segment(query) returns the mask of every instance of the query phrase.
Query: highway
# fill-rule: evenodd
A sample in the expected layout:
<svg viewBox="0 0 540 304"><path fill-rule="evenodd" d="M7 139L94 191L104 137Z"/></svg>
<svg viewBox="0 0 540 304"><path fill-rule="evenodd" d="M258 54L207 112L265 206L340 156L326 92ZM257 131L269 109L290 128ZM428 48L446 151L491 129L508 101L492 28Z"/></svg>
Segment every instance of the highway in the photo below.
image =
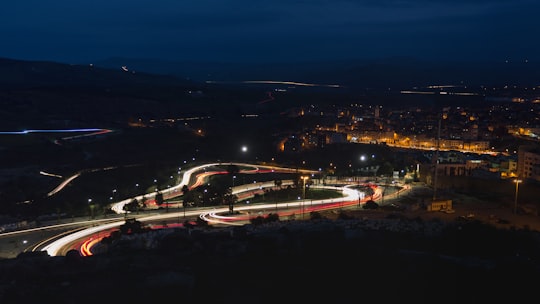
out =
<svg viewBox="0 0 540 304"><path fill-rule="evenodd" d="M274 202L270 204L262 204L246 205L239 207L235 207L235 211L243 215L228 215L228 207L217 208L211 207L195 210L171 212L137 217L137 220L143 223L160 222L169 219L189 218L198 216L211 224L232 225L243 225L250 222L248 221L255 216L276 212L277 206ZM289 202L283 202L278 205L281 211L277 212L280 217L286 217L294 214L298 216L315 211L351 207L367 200L362 193L350 187L314 186L316 188L321 188L330 189L343 192L343 197L323 200L293 200ZM67 235L57 239L40 249L46 251L51 256L63 255L71 244L84 243L84 239L93 240L98 240L95 235L111 229L116 228L125 223L124 219L87 228ZM86 247L87 252L82 252L83 255L91 255L91 251ZM380 192L376 192L375 198L380 197ZM104 237L106 234L100 234Z"/></svg>
<svg viewBox="0 0 540 304"><path fill-rule="evenodd" d="M174 219L199 217L213 225L243 225L249 222L251 218L276 212L282 218L299 216L303 218L305 213L309 213L320 210L336 209L357 206L369 199L377 199L381 197L381 189L376 187L374 197L365 197L364 193L354 189L353 185L337 186L311 185L312 188L329 189L343 192L344 197L320 200L308 200L298 199L287 202L235 206L235 214L230 215L228 207L218 208L214 207L180 210L173 212L163 212L143 213L129 216L143 223L154 223ZM127 214L123 209L125 204L142 197L142 195L112 204L110 208L117 213L117 217L97 220L83 220L0 234L0 240L8 236L23 235L27 238L33 238L32 245L21 249L21 251L46 251L49 256L61 256L71 249L77 249L83 255L92 255L91 247L108 235L107 231L117 229L124 224ZM264 166L241 163L210 163L192 168L184 172L182 180L178 185L163 191L164 194L177 193L184 185L193 186L188 184L194 173L205 177L211 174L224 174L218 171L206 172L207 168L232 164L244 168L252 168L252 170L242 170L238 173L268 173L277 172L288 173L317 174L319 171L287 168L274 166ZM239 185L233 188L233 194L238 195L247 192L275 186L273 181ZM43 239L35 240L36 235ZM156 194L145 194L146 199L150 195ZM197 178L195 184L201 181Z"/></svg>

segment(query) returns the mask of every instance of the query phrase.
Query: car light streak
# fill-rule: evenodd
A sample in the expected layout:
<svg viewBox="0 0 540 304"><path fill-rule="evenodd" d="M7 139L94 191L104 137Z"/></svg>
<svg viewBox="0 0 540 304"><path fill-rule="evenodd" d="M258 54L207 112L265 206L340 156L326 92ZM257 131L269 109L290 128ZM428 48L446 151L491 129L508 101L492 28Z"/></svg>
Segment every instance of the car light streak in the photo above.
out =
<svg viewBox="0 0 540 304"><path fill-rule="evenodd" d="M291 85L297 86L316 87L323 87L340 88L344 86L337 84L323 84L305 83L301 82L285 81L263 80L259 80L261 81L241 81L238 83L251 84L270 84ZM211 81L209 80L205 82L207 83L214 84L214 83L218 84L225 83L234 83L236 82L218 81Z"/></svg>
<svg viewBox="0 0 540 304"><path fill-rule="evenodd" d="M0 134L11 135L22 135L32 133L63 133L84 132L95 132L112 131L107 129L89 128L85 128L83 129L49 129L39 130L41 129L34 130L10 131L0 131Z"/></svg>
<svg viewBox="0 0 540 304"><path fill-rule="evenodd" d="M209 163L189 169L183 174L181 183L161 191L165 198L172 193L180 193L184 185L188 186L190 189L204 183L204 177L198 177L195 183L190 186L189 183L192 175L199 171L204 171L206 168L225 165L234 165L253 168L253 170L242 170L242 173L249 172L254 174L259 172L268 173L274 172L291 173L318 174L319 172L314 170L296 169L282 167L258 165L239 163ZM124 209L124 205L131 203L135 199L139 201L144 198L148 200L147 202L151 204L153 198L155 198L156 193L149 193L130 198L114 203L110 206L111 210L118 214L130 213ZM227 171L216 171L214 172L209 172L199 173L205 176L213 174L223 174ZM265 172L261 170L267 170ZM234 190L232 194L235 194Z"/></svg>
<svg viewBox="0 0 540 304"><path fill-rule="evenodd" d="M213 217L208 217L209 213L204 213L199 216L199 217L207 222L217 224L224 224L238 226L243 226L244 224L227 221L220 220Z"/></svg>
<svg viewBox="0 0 540 304"><path fill-rule="evenodd" d="M42 175L54 177L61 178L63 178L63 176L55 174L49 173L42 171L38 172Z"/></svg>
<svg viewBox="0 0 540 304"><path fill-rule="evenodd" d="M77 231L79 231L86 228L79 228L74 230L66 231L64 232L46 239L34 245L31 251L36 251L42 246L45 244L46 244L65 235L68 235Z"/></svg>
<svg viewBox="0 0 540 304"><path fill-rule="evenodd" d="M115 228L120 226L125 223L123 220L114 222L98 226L88 228L71 234L63 237L45 246L42 250L47 252L50 256L56 256L60 254L62 248L66 246L67 244L72 243L78 240L103 231L104 230Z"/></svg>
<svg viewBox="0 0 540 304"><path fill-rule="evenodd" d="M81 239L85 239L79 249L82 254L91 255L91 247L98 243L90 240L93 235L102 233L103 231L120 227L126 221L116 221L111 223L88 228L65 236L43 247L42 251L47 251L48 255L55 256L59 255L64 247ZM318 186L320 188L342 190L345 196L338 199L337 198L321 200L316 200L310 201L310 204L316 205L320 205L321 209L325 207L329 209L346 206L357 203L359 195L357 191L348 187ZM215 209L209 212L191 211L185 215L191 216L197 215L202 219L210 223L240 226L245 225L239 222L235 222L235 220L241 221L250 220L249 216L244 216L238 217L219 215L217 214L228 212L228 208ZM152 215L138 218L142 222L160 220L171 218L176 218L182 215L184 212L172 212L174 213ZM239 211L273 209L275 204L264 204L260 205L245 206L236 208ZM294 201L286 203L286 205L300 207L307 201ZM297 210L280 213L280 215L299 213L301 209L295 209Z"/></svg>
<svg viewBox="0 0 540 304"><path fill-rule="evenodd" d="M103 238L103 237L99 238L91 238L85 241L80 247L80 254L83 256L90 256L92 255L91 248L96 244L100 242Z"/></svg>
<svg viewBox="0 0 540 304"><path fill-rule="evenodd" d="M48 193L47 194L49 197L55 194L60 191L71 182L71 181L80 176L80 173L78 173L70 177L64 181L54 189Z"/></svg>
<svg viewBox="0 0 540 304"><path fill-rule="evenodd" d="M375 200L381 196L381 189L375 185L370 185L374 190L374 194L366 197L364 193L354 188L354 185L338 186L312 185L313 188L341 191L344 197L318 200L297 200L279 203L280 209L284 209L277 214L283 216L308 213L314 211L340 208L364 203L369 199ZM221 224L239 226L246 225L242 222L248 221L255 216L262 216L269 213L264 210L273 210L278 207L276 203L263 203L236 207L235 210L239 212L248 212L240 215L226 215L229 211L228 207L216 208L206 212L198 210L183 211L158 214L137 217L140 222L149 222L184 216L197 216L211 224ZM85 256L92 255L91 248L104 238L99 236L106 230L118 229L126 221L115 221L74 232L55 240L41 249L51 256L59 255L66 247L79 241L78 250ZM221 162L199 166L191 169L184 173L184 180L174 188L181 188L191 178L191 174L211 166L223 165ZM262 182L264 183L249 184L240 186L237 193L259 190L263 186L274 186L274 182ZM282 171L297 172L300 170L268 166L264 166L270 172ZM237 165L254 167L256 170L245 170L251 172L261 172L259 166L244 164L235 164ZM111 208L116 211L122 211L123 205L116 202ZM318 173L318 171L304 170L304 173ZM133 198L122 201L126 203L130 202ZM98 221L88 221L93 224ZM250 211L258 211L251 214Z"/></svg>
<svg viewBox="0 0 540 304"><path fill-rule="evenodd" d="M283 217L290 216L296 214L302 214L309 213L314 211L327 210L352 206L356 205L360 202L364 203L368 200L363 193L354 189L349 186L342 187L326 186L313 186L313 188L326 189L340 191L345 195L341 198L336 198L320 200L305 200L280 203L281 208L285 205L287 209L291 207L296 209L277 212L278 216ZM200 218L210 223L215 223L231 225L240 225L235 221L248 221L252 218L259 215L252 216L248 215L219 215L216 210L200 214ZM256 205L238 207L234 208L238 211L262 210L275 208L276 204L258 204ZM375 199L377 198L381 190L376 188L373 197ZM222 212L229 212L226 208Z"/></svg>
<svg viewBox="0 0 540 304"><path fill-rule="evenodd" d="M19 234L33 232L35 232L47 229L56 228L61 228L69 226L79 225L92 224L96 224L100 222L105 222L110 221L115 219L100 219L89 221L83 221L67 223L51 225L43 227L30 228L28 229L13 231L0 233L1 237Z"/></svg>

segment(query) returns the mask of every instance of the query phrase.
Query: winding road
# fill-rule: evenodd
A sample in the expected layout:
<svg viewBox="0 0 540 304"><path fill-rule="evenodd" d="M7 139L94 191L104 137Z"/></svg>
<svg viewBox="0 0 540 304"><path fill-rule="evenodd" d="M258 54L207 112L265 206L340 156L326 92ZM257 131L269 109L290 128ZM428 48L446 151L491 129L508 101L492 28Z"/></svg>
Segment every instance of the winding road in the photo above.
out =
<svg viewBox="0 0 540 304"><path fill-rule="evenodd" d="M199 217L213 225L243 225L249 222L251 218L276 212L280 218L287 218L300 216L303 218L305 213L309 213L320 210L336 209L357 206L369 199L378 199L381 195L380 188L374 187L375 192L373 196L367 197L353 185L341 186L311 185L312 188L330 189L343 192L343 196L338 198L315 200L296 199L288 202L269 203L235 206L235 214L229 214L229 207L217 208L213 207L192 209L174 212L135 215L138 221L145 223L154 223L174 219ZM116 202L110 208L119 215L115 218L80 222L68 224L78 227L47 238L41 241L30 250L35 251L46 251L49 256L62 256L72 249L76 249L83 255L92 255L92 247L104 237L108 236L109 232L117 229L124 224L127 216L124 206L136 199L155 197L155 194L146 194ZM222 166L235 165L241 168L240 173L244 174L255 173L297 173L314 175L320 173L319 171L263 165L258 165L242 163L209 163L188 169L183 175L182 181L177 185L162 191L163 195L181 195L183 186L193 187L212 174L224 174L219 171L207 171L208 168ZM238 195L247 192L275 186L274 181L240 185L233 188L233 194ZM197 177L190 185L193 175ZM47 227L40 227L39 230L47 229Z"/></svg>

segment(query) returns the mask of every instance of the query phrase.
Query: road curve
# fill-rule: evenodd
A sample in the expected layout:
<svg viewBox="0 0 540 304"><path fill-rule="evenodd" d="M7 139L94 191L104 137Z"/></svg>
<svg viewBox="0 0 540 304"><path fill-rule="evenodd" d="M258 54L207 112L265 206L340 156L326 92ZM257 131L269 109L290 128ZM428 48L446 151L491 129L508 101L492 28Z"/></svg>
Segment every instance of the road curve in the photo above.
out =
<svg viewBox="0 0 540 304"><path fill-rule="evenodd" d="M212 224L220 223L230 225L242 225L250 219L249 212L255 211L252 216L256 216L261 213L256 212L262 210L262 213L270 213L265 210L272 211L276 206L275 202L268 204L261 204L241 206L234 209L240 212L247 212L249 216L228 215L229 207L219 208L213 208L208 211L195 210L175 212L168 212L164 214L156 214L148 216L137 217L137 221L146 222L189 216L198 216ZM289 202L280 203L281 206L286 205L288 210L280 213L279 216L285 216L293 214L302 214L312 212L318 210L323 210L347 207L353 205L359 204L366 201L364 193L349 186L351 185L341 187L333 186L313 185L314 188L331 189L343 192L343 197L337 198L318 200L293 200ZM51 256L61 255L67 245L107 230L119 227L125 223L125 220L119 220L81 230L65 236L54 241L43 247L40 251L45 251ZM267 166L239 163L211 163L192 168L186 171L183 175L182 182L171 188L167 189L167 192L180 189L190 181L192 174L212 166L227 165L233 164L234 165L251 167L255 170L265 170L294 173L299 171L303 174L315 174L320 172L313 170L304 170L273 166ZM273 182L265 182L255 184L243 185L236 189L236 194L245 191L250 191L264 187L269 187L273 186ZM130 198L113 204L112 208L119 213L124 213L123 206L135 198ZM380 189L377 189L372 199L376 199L380 194ZM91 249L85 248L89 253Z"/></svg>
<svg viewBox="0 0 540 304"><path fill-rule="evenodd" d="M299 169L265 165L257 165L245 163L226 162L226 163L218 162L220 163L211 163L197 166L185 171L182 176L182 181L178 184L172 187L159 191L164 195L176 192L180 192L184 186L189 186L189 181L191 180L191 176L197 172L202 171L209 167L233 165L245 167L250 167L256 170L272 170L281 172L292 173L298 172L304 174L316 174L321 172L315 170ZM111 210L118 214L129 212L123 209L125 205L131 203L135 199L139 201L146 198L146 199L155 197L157 193L149 193L122 200L111 205Z"/></svg>

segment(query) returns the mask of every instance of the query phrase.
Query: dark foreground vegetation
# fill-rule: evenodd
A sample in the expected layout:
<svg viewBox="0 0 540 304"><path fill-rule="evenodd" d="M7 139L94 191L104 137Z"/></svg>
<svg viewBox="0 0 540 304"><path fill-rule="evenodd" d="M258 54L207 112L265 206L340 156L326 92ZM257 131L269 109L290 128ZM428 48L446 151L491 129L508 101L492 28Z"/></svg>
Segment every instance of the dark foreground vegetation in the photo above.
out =
<svg viewBox="0 0 540 304"><path fill-rule="evenodd" d="M86 303L107 302L120 300L129 303L188 301L232 303L269 303L292 299L300 301L360 302L371 301L382 303L455 303L522 302L535 295L536 278L540 272L540 241L538 233L524 229L499 230L479 222L458 222L424 221L420 219L372 219L348 217L330 221L323 215L307 221L271 222L232 228L221 228L202 226L154 231L122 236L122 240L109 245L106 252L89 257L81 257L76 250L61 257L22 255L15 259L0 261L0 303L35 303L45 300L56 303Z"/></svg>

